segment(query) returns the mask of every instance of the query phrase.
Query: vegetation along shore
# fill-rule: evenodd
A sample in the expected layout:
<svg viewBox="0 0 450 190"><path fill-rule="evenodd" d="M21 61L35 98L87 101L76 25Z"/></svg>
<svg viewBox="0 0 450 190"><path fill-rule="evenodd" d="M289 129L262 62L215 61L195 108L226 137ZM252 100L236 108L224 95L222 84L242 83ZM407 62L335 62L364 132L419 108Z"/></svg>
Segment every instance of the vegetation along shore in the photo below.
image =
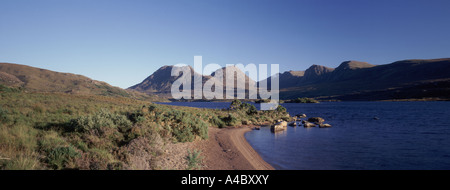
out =
<svg viewBox="0 0 450 190"><path fill-rule="evenodd" d="M229 154L239 152L238 159L254 158L256 153L249 153L251 147L242 140L244 134L227 128L236 126L269 123L289 116L283 108L272 111L257 111L253 105L236 101L230 109L205 109L154 104L149 102L125 97L112 97L97 95L83 95L55 93L27 92L17 88L1 86L0 91L0 168L9 170L14 169L98 169L102 170L111 169L243 169L271 168L269 166L235 166L231 163L223 167L211 165L211 154L201 145L214 146L220 143L216 140L221 138L222 147L216 147L215 152L224 152L224 145ZM242 146L246 147L243 152L236 148ZM242 139L234 140L230 139L240 135ZM206 141L215 143L202 143ZM214 134L214 138L209 137Z"/></svg>

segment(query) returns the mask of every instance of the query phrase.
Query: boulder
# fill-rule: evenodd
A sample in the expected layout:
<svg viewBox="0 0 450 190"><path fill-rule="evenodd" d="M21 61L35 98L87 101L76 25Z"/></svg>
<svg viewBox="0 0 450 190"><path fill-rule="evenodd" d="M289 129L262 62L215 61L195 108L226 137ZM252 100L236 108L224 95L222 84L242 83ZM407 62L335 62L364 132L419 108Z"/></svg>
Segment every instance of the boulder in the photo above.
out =
<svg viewBox="0 0 450 190"><path fill-rule="evenodd" d="M320 123L319 128L326 128L333 127L329 124L321 124Z"/></svg>
<svg viewBox="0 0 450 190"><path fill-rule="evenodd" d="M280 125L284 127L288 127L287 126L288 123L286 121L282 121L275 124L276 125Z"/></svg>
<svg viewBox="0 0 450 190"><path fill-rule="evenodd" d="M298 118L299 117L296 116L292 117L292 121L296 121Z"/></svg>
<svg viewBox="0 0 450 190"><path fill-rule="evenodd" d="M293 121L288 123L289 126L294 126L295 127L297 125L295 120Z"/></svg>
<svg viewBox="0 0 450 190"><path fill-rule="evenodd" d="M307 117L306 114L297 114L296 116L299 118L306 118Z"/></svg>
<svg viewBox="0 0 450 190"><path fill-rule="evenodd" d="M308 122L312 122L318 124L322 124L325 120L323 118L319 117L310 117L312 118L308 118Z"/></svg>
<svg viewBox="0 0 450 190"><path fill-rule="evenodd" d="M308 122L305 122L304 125L305 128L316 127L316 124Z"/></svg>
<svg viewBox="0 0 450 190"><path fill-rule="evenodd" d="M286 130L286 127L281 125L272 125L271 127L271 131L274 132L282 131Z"/></svg>

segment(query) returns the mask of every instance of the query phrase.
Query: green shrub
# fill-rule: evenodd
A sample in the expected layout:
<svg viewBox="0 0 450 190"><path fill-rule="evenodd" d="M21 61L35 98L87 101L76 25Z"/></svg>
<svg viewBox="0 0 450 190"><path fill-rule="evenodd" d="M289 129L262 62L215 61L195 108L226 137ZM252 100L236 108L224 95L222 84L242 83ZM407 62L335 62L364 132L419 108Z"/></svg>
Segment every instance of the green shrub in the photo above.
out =
<svg viewBox="0 0 450 190"><path fill-rule="evenodd" d="M187 111L175 109L169 109L168 107L161 105L151 105L149 108L150 113L148 115L150 119L161 125L162 129L160 135L164 137L169 133L174 137L176 141L181 142L189 142L194 140L195 136L198 136L204 139L208 138L208 124L203 121L200 116L196 116L200 113L191 113Z"/></svg>
<svg viewBox="0 0 450 190"><path fill-rule="evenodd" d="M125 135L126 141L128 142L139 137L144 137L149 138L159 133L161 126L157 124L152 122L153 123L147 123L137 124L133 125L130 129Z"/></svg>
<svg viewBox="0 0 450 190"><path fill-rule="evenodd" d="M173 134L175 138L176 138L178 142L190 142L194 140L195 136L193 134L193 130L191 126L186 126L182 128L180 127L175 127L173 130Z"/></svg>
<svg viewBox="0 0 450 190"><path fill-rule="evenodd" d="M131 122L136 123L142 123L146 121L146 119L143 112L140 110L133 112L128 114L128 118Z"/></svg>
<svg viewBox="0 0 450 190"><path fill-rule="evenodd" d="M276 109L277 112L284 113L286 112L286 108L280 105L278 105L278 107Z"/></svg>
<svg viewBox="0 0 450 190"><path fill-rule="evenodd" d="M234 99L230 105L230 108L228 108L232 110L240 108L241 104L242 104L240 100L236 99L235 100Z"/></svg>
<svg viewBox="0 0 450 190"><path fill-rule="evenodd" d="M83 116L78 117L80 118L73 119L71 120L69 125L72 127L73 131L80 132L85 132L93 130L101 130L105 127L115 129L115 128L124 127L126 128L131 126L133 124L132 123L126 116L117 114L113 114L106 110L101 109L101 111L93 115Z"/></svg>
<svg viewBox="0 0 450 190"><path fill-rule="evenodd" d="M234 126L236 125L238 121L236 117L231 114L227 115L229 116L223 117L222 118L223 122L228 126Z"/></svg>
<svg viewBox="0 0 450 190"><path fill-rule="evenodd" d="M249 103L243 103L240 105L240 109L244 110L245 111L247 115L252 115L256 114L258 110L257 110L255 106Z"/></svg>
<svg viewBox="0 0 450 190"><path fill-rule="evenodd" d="M203 158L200 154L201 154L201 151L199 150L194 150L192 151L188 150L188 154L186 158L188 162L188 166L187 170L201 169L201 165L200 165Z"/></svg>
<svg viewBox="0 0 450 190"><path fill-rule="evenodd" d="M61 169L65 168L66 164L73 159L80 156L80 155L73 147L69 146L67 147L57 147L50 151L47 158L47 161L50 166L55 169Z"/></svg>
<svg viewBox="0 0 450 190"><path fill-rule="evenodd" d="M10 87L3 85L0 84L0 92L20 92L21 90L20 86L19 88Z"/></svg>
<svg viewBox="0 0 450 190"><path fill-rule="evenodd" d="M213 125L218 127L221 128L225 127L226 125L223 120L220 119L217 115L213 115L209 120L209 122L213 124Z"/></svg>
<svg viewBox="0 0 450 190"><path fill-rule="evenodd" d="M0 123L5 123L9 121L8 112L9 114L8 110L4 109L5 108L0 107Z"/></svg>

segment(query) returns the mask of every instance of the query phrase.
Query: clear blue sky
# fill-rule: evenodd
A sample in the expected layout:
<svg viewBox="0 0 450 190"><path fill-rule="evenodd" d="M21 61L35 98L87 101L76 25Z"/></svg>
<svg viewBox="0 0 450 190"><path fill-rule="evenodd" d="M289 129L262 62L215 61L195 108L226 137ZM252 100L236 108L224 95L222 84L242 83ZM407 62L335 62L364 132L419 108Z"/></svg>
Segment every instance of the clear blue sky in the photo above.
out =
<svg viewBox="0 0 450 190"><path fill-rule="evenodd" d="M80 0L0 0L0 62L12 62L56 71L80 74L124 88L137 84L162 66L183 63L193 65L193 55L203 55L203 64L216 63L221 65L238 63L271 64L280 64L280 71L293 70L306 70L312 63L336 68L342 61L351 60L365 61L374 64L386 64L398 60L420 58L424 59L450 57L450 0L301 0L291 1L259 0Z"/></svg>

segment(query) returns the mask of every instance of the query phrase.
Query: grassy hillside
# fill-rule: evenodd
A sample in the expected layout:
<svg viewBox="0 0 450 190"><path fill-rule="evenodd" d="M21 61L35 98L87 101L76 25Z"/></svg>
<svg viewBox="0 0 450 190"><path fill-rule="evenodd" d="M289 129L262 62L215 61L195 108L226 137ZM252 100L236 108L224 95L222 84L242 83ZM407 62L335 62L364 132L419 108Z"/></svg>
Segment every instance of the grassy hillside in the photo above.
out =
<svg viewBox="0 0 450 190"><path fill-rule="evenodd" d="M112 86L104 82L93 80L85 76L68 73L62 73L23 65L7 63L0 63L0 85L3 85L11 87L18 87L24 90L34 92L53 92L83 95L99 95L117 97L129 97L148 100L155 100L159 98L154 96L152 97L140 92L130 90L126 90Z"/></svg>
<svg viewBox="0 0 450 190"><path fill-rule="evenodd" d="M282 111L257 111L247 104L243 104L235 109L231 110L211 110L154 104L125 97L111 97L95 95L81 95L61 93L49 93L27 92L17 88L0 86L0 169L102 169L162 169L159 163L159 158L169 156L165 154L165 147L172 143L188 142L197 139L208 139L208 127L221 127L241 125L243 123L254 123L271 122L278 118L285 117L286 113Z"/></svg>

